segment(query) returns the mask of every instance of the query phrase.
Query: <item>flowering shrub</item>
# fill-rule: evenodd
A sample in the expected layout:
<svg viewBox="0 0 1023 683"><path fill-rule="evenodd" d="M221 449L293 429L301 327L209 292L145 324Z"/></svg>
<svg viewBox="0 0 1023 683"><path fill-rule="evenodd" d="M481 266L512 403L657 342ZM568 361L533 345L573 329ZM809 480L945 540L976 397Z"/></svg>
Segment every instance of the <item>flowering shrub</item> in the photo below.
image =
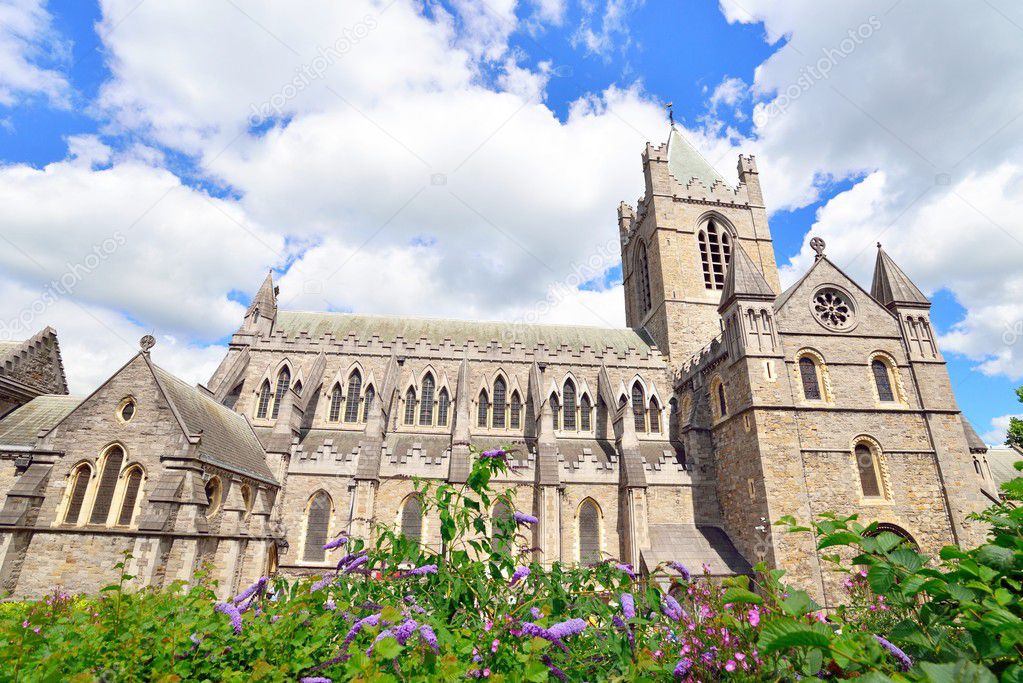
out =
<svg viewBox="0 0 1023 683"><path fill-rule="evenodd" d="M538 521L526 513L492 520L487 513L500 500L513 509L510 492L494 492L490 479L509 467L504 450L479 454L466 485L416 483L428 513L438 520L444 547L436 550L381 528L373 545L340 536L326 546L346 551L332 572L308 580L261 579L228 601L219 602L202 573L189 589L179 583L166 590L126 591L127 573L98 598L76 598L57 592L41 601L0 605L0 680L111 680L338 681L475 680L514 681L795 680L802 677L859 678L865 681L1021 681L1023 546L1021 509L1007 504L992 508L983 518L992 528L991 542L975 550L945 549L937 566L895 537L848 518L829 515L816 524L821 548L830 553L840 546L855 554L851 565L828 555L836 570L846 574L849 602L828 615L805 592L782 584L783 573L758 567L755 576L712 581L703 570L671 562L640 578L632 566L611 561L580 568L529 562L529 527ZM1023 479L1009 485L1010 499L1023 500Z"/></svg>

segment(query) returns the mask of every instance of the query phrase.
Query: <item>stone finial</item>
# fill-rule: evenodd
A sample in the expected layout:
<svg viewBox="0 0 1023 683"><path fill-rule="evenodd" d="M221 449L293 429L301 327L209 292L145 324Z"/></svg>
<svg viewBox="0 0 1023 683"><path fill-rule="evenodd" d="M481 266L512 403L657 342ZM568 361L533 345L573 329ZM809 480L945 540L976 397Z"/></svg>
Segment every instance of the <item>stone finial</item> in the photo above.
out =
<svg viewBox="0 0 1023 683"><path fill-rule="evenodd" d="M826 245L825 241L819 237L815 237L810 240L810 246L816 253L815 261L824 257L824 253Z"/></svg>
<svg viewBox="0 0 1023 683"><path fill-rule="evenodd" d="M142 352L148 354L151 349L156 345L156 340L154 336L147 334L141 338L139 344Z"/></svg>

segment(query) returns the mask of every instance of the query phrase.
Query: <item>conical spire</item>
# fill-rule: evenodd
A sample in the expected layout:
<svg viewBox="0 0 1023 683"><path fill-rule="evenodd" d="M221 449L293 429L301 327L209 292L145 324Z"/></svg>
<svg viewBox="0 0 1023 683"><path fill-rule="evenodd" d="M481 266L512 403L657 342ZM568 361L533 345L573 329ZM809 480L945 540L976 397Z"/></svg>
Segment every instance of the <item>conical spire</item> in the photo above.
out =
<svg viewBox="0 0 1023 683"><path fill-rule="evenodd" d="M734 246L722 293L719 310L726 308L735 298L761 299L772 299L776 296L760 270L738 242Z"/></svg>
<svg viewBox="0 0 1023 683"><path fill-rule="evenodd" d="M874 298L887 307L895 305L930 306L930 302L927 298L885 252L878 243L878 251L873 278L871 294Z"/></svg>
<svg viewBox="0 0 1023 683"><path fill-rule="evenodd" d="M277 288L273 285L272 271L269 271L261 286L252 300L246 313L246 318L252 315L255 311L259 311L260 315L271 319L275 318L277 309Z"/></svg>
<svg viewBox="0 0 1023 683"><path fill-rule="evenodd" d="M668 170L683 186L687 185L694 177L698 179L709 189L718 181L725 183L724 179L713 167L685 138L673 123L670 129L668 141Z"/></svg>

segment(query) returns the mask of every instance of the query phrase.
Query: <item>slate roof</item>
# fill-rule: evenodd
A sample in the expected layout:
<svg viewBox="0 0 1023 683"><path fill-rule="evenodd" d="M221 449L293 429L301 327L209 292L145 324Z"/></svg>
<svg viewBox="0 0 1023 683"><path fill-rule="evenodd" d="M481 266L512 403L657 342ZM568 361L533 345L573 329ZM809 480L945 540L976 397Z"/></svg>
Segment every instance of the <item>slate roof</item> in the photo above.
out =
<svg viewBox="0 0 1023 683"><path fill-rule="evenodd" d="M81 397L61 395L41 395L15 410L0 421L0 445L30 447L34 445L38 433L42 430L48 430L52 428L80 404L85 399Z"/></svg>
<svg viewBox="0 0 1023 683"><path fill-rule="evenodd" d="M987 446L983 440L978 434L975 429L966 417L967 416L961 414L961 419L968 444L971 452L982 453L988 451Z"/></svg>
<svg viewBox="0 0 1023 683"><path fill-rule="evenodd" d="M742 247L736 242L727 272L720 302L721 307L727 306L732 300L738 296L761 299L773 299L775 294L759 269Z"/></svg>
<svg viewBox="0 0 1023 683"><path fill-rule="evenodd" d="M168 399L178 412L190 434L201 434L199 449L199 459L220 467L276 484L276 480L266 463L265 451L245 417L220 404L199 389L188 384L155 365L151 365L156 376L166 392Z"/></svg>
<svg viewBox="0 0 1023 683"><path fill-rule="evenodd" d="M458 347L472 340L483 347L493 341L508 345L517 342L532 349L543 343L550 350L565 345L576 351L587 345L599 353L609 346L617 352L625 352L632 348L641 353L648 353L653 343L649 337L629 328L608 328L562 325L536 325L500 322L489 322L347 314L342 313L283 311L278 312L275 330L289 337L297 337L302 331L315 339L329 333L339 340L352 334L359 340L366 342L375 336L385 341L401 337L410 343L423 338L437 345L449 338Z"/></svg>
<svg viewBox="0 0 1023 683"><path fill-rule="evenodd" d="M708 564L712 575L724 575L749 574L752 570L750 564L742 557L723 530L717 527L688 524L649 524L651 548L640 550L647 572L663 562L674 561L682 562L694 575L701 573L703 564Z"/></svg>
<svg viewBox="0 0 1023 683"><path fill-rule="evenodd" d="M669 132L668 145L668 171L684 186L688 185L692 178L698 178L709 190L718 180L726 184L722 177L714 168L685 138L678 130L673 124Z"/></svg>
<svg viewBox="0 0 1023 683"><path fill-rule="evenodd" d="M1014 463L1023 460L1023 453L1011 447L1003 446L992 448L987 451L986 457L996 488L1000 488L1001 484L1016 478L1023 476L1023 472L1014 469Z"/></svg>
<svg viewBox="0 0 1023 683"><path fill-rule="evenodd" d="M879 245L871 290L871 296L887 307L891 303L930 306L930 302L927 298L895 263Z"/></svg>

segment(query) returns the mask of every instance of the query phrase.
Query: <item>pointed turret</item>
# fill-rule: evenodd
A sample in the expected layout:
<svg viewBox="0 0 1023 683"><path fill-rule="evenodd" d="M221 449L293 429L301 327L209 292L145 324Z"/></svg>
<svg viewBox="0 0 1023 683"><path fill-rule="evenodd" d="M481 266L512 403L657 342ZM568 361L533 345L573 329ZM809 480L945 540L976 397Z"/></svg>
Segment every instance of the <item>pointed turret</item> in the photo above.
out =
<svg viewBox="0 0 1023 683"><path fill-rule="evenodd" d="M685 138L674 124L670 128L668 143L668 170L684 187L694 178L698 179L709 189L717 182L725 183L724 179L714 168Z"/></svg>
<svg viewBox="0 0 1023 683"><path fill-rule="evenodd" d="M931 304L927 298L895 263L881 247L878 242L878 253L873 278L871 294L875 299L891 310L894 306L916 306L929 308Z"/></svg>
<svg viewBox="0 0 1023 683"><path fill-rule="evenodd" d="M756 300L772 300L776 296L760 270L740 245L736 243L726 276L718 311L724 311L736 298Z"/></svg>
<svg viewBox="0 0 1023 683"><path fill-rule="evenodd" d="M276 321L278 288L274 285L272 271L270 271L252 300L246 312L243 324L239 332L261 336L265 336L270 334Z"/></svg>

